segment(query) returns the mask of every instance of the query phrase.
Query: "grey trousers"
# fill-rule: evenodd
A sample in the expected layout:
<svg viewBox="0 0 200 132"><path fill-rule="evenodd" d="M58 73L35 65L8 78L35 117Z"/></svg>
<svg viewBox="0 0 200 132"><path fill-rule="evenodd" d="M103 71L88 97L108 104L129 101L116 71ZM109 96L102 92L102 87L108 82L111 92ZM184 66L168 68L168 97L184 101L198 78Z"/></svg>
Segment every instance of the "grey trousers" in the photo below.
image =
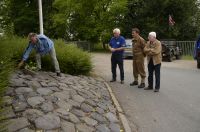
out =
<svg viewBox="0 0 200 132"><path fill-rule="evenodd" d="M60 73L60 69L58 61L56 55L55 48L53 47L49 52L49 53L51 57L51 59L53 63L55 68L55 72ZM38 52L36 55L37 68L38 67L40 70L41 68L41 56Z"/></svg>

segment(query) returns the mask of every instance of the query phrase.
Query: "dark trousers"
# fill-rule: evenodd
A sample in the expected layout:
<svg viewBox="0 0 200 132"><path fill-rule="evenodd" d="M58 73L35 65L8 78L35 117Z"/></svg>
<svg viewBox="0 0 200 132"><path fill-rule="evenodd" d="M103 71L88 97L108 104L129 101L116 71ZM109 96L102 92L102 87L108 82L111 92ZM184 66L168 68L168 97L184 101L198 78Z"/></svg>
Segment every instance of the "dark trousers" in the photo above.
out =
<svg viewBox="0 0 200 132"><path fill-rule="evenodd" d="M150 61L148 65L148 74L149 72L148 81L149 87L153 88L153 74L155 70L155 80L156 78L155 85L155 89L160 89L160 72L161 64L154 65L153 62L153 61L151 58Z"/></svg>
<svg viewBox="0 0 200 132"><path fill-rule="evenodd" d="M124 80L124 75L123 60L123 55L121 54L112 54L111 58L111 62L112 76L112 77L115 81L116 79L117 74L116 76L116 70L117 66L117 64L120 70L120 79L123 80Z"/></svg>

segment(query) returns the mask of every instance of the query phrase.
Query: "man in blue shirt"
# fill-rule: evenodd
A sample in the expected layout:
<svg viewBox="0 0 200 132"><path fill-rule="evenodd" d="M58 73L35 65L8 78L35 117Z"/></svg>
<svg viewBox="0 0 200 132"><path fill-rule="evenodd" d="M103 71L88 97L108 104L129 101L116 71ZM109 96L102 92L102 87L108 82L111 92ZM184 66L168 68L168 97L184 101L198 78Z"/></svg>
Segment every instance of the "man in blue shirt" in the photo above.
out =
<svg viewBox="0 0 200 132"><path fill-rule="evenodd" d="M38 70L41 70L41 56L48 54L50 54L52 60L55 67L55 70L57 74L57 76L61 76L59 65L58 61L57 60L56 54L53 41L46 36L42 34L38 35L35 33L29 33L28 38L29 38L29 42L28 46L25 51L23 55L22 59L18 66L20 68L29 57L30 54L33 48L36 50L36 58L37 66Z"/></svg>
<svg viewBox="0 0 200 132"><path fill-rule="evenodd" d="M113 30L114 37L112 37L109 43L109 48L112 53L111 60L112 76L112 80L109 82L115 82L116 80L116 68L118 64L120 70L120 74L121 84L125 83L124 82L124 73L123 62L123 58L124 48L126 44L125 41L124 37L120 36L120 30L117 28Z"/></svg>

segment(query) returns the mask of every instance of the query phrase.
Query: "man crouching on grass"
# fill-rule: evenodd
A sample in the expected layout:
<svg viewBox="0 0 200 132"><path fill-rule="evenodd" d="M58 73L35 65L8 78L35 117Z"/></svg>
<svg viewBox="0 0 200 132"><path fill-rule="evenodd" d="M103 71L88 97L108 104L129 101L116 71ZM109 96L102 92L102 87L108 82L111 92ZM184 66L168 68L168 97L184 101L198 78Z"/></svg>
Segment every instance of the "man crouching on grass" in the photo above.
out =
<svg viewBox="0 0 200 132"><path fill-rule="evenodd" d="M57 76L61 76L59 65L58 61L57 60L56 54L53 41L46 36L42 34L38 35L35 33L29 33L28 37L29 41L29 43L24 53L21 61L18 65L18 68L20 68L29 57L30 54L33 48L36 50L36 55L37 69L40 70L41 70L41 56L48 54L50 55L53 62L55 69L56 74L57 72Z"/></svg>

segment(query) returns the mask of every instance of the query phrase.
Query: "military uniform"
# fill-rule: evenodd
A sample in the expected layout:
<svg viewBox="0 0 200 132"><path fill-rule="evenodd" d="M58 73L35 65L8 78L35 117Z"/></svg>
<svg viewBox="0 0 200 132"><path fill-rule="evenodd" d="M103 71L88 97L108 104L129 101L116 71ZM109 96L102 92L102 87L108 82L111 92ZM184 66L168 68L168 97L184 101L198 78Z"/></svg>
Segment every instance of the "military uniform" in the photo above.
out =
<svg viewBox="0 0 200 132"><path fill-rule="evenodd" d="M144 49L145 54L146 52L147 58L148 70L149 74L148 79L149 86L147 86L151 89L153 89L153 73L155 70L155 76L156 80L155 89L158 90L160 89L160 71L162 58L161 51L162 51L161 42L157 40L153 42L147 42L147 44L145 48Z"/></svg>
<svg viewBox="0 0 200 132"><path fill-rule="evenodd" d="M145 71L144 62L145 55L144 52L144 48L146 44L144 39L143 38L139 36L138 38L135 38L132 40L133 44L133 49L132 47L133 55L133 70L134 82L138 82L138 75L142 76L141 77L141 83L145 83L145 79L146 75Z"/></svg>

